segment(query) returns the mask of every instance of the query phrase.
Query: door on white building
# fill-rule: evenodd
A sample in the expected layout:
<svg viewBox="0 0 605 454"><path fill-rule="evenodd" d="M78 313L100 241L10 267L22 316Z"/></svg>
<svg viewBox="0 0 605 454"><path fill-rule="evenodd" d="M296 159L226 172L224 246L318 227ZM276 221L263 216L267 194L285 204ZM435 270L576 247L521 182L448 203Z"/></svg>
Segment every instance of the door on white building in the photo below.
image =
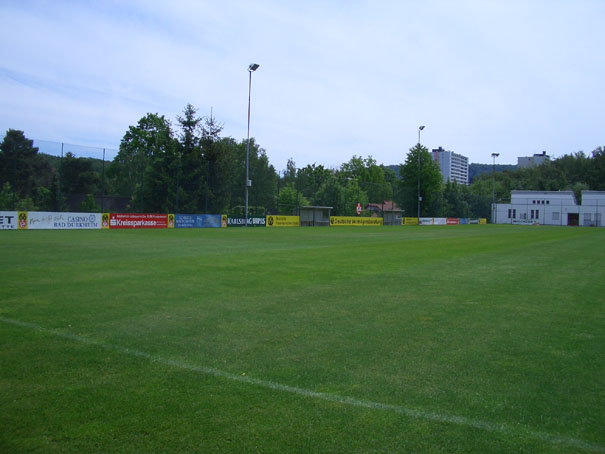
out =
<svg viewBox="0 0 605 454"><path fill-rule="evenodd" d="M579 214L577 213L568 213L568 221L567 225L570 226L578 226L579 224Z"/></svg>

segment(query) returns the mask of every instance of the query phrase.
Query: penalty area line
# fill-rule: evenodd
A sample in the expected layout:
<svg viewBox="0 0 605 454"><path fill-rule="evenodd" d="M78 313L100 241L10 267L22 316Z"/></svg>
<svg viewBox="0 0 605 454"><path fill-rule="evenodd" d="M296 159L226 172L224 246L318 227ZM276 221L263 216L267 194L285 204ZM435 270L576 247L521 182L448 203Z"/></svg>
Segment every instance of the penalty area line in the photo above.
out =
<svg viewBox="0 0 605 454"><path fill-rule="evenodd" d="M11 325L38 331L43 333L135 357L179 369L253 385L273 390L334 403L375 410L393 412L410 418L427 420L442 423L454 424L491 432L540 440L548 443L568 446L588 451L605 453L605 446L591 443L578 439L561 436L545 432L531 430L526 428L494 423L445 413L432 412L395 405L382 403L315 391L243 375L238 375L210 367L196 365L159 356L117 345L106 343L67 332L55 329L46 328L36 324L0 316L0 322Z"/></svg>

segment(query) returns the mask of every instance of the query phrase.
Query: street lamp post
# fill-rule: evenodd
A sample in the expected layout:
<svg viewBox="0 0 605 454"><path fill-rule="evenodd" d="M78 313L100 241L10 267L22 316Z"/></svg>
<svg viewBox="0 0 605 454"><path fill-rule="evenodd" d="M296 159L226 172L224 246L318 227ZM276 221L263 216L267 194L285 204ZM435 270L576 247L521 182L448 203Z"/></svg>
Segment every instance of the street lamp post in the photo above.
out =
<svg viewBox="0 0 605 454"><path fill-rule="evenodd" d="M13 142L12 146L13 156L13 205L12 209L16 211L16 201L17 179L17 153L14 139Z"/></svg>
<svg viewBox="0 0 605 454"><path fill-rule="evenodd" d="M249 86L248 109L248 116L247 139L246 162L246 170L245 193L245 227L249 226L248 225L248 189L251 185L251 181L249 179L249 161L250 139L250 113L251 87L252 73L258 69L259 65L255 63L250 64L248 69L249 73Z"/></svg>
<svg viewBox="0 0 605 454"><path fill-rule="evenodd" d="M497 211L495 205L495 158L499 156L499 153L492 153L491 155L493 159L492 174L492 223L496 224L496 215Z"/></svg>
<svg viewBox="0 0 605 454"><path fill-rule="evenodd" d="M421 206L420 185L421 162L420 156L421 154L420 145L420 132L426 127L423 125L418 127L418 133L418 222L420 225L420 212Z"/></svg>

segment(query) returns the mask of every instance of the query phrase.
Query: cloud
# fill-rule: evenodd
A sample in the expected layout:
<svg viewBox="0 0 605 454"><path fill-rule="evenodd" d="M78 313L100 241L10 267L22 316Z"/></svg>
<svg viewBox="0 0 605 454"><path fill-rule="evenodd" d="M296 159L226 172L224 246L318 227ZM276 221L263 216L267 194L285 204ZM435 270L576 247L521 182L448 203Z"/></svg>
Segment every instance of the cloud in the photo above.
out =
<svg viewBox="0 0 605 454"><path fill-rule="evenodd" d="M212 109L217 119L225 124L224 133L240 140L246 136L249 62L262 65L253 75L251 132L279 170L291 156L301 165L314 162L334 167L356 155L371 155L384 164L402 163L408 150L417 140L417 125L426 124L422 142L431 148L441 146L468 156L472 162L487 162L492 151L501 153L500 162L516 163L516 157L546 150L555 156L602 145L600 114L605 99L599 81L605 65L600 55L605 39L600 32L605 5L598 1L582 0L572 3L561 1L531 1L326 2L228 1L218 3L192 1L74 2L3 2L0 6L0 39L7 44L0 48L0 87L5 94L0 111L0 127L21 129L34 138L117 147L125 131L148 112L160 113L173 120L189 102L204 116Z"/></svg>

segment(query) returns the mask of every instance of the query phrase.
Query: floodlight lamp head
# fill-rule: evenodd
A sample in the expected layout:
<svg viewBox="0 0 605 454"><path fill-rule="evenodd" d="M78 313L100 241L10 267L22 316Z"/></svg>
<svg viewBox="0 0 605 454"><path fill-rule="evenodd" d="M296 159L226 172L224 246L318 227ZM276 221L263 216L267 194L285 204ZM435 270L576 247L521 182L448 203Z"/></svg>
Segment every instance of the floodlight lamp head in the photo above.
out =
<svg viewBox="0 0 605 454"><path fill-rule="evenodd" d="M248 70L251 72L255 71L259 68L259 64L253 63L251 65L250 63Z"/></svg>
<svg viewBox="0 0 605 454"><path fill-rule="evenodd" d="M423 125L421 126L419 126L419 130L421 131L426 127Z"/></svg>
<svg viewBox="0 0 605 454"><path fill-rule="evenodd" d="M494 158L499 156L499 153L492 153L492 157L494 157Z"/></svg>

